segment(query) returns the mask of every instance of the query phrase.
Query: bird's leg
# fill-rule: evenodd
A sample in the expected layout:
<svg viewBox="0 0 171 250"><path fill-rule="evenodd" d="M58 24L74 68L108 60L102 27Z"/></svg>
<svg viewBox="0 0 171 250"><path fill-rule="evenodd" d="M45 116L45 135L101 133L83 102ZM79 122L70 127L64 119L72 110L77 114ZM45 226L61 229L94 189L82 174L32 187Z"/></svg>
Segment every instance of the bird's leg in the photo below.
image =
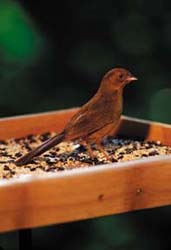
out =
<svg viewBox="0 0 171 250"><path fill-rule="evenodd" d="M91 144L85 141L86 140L82 140L81 139L80 144L84 146L88 152L89 155L91 159L97 158L96 157L91 147Z"/></svg>
<svg viewBox="0 0 171 250"><path fill-rule="evenodd" d="M108 154L104 149L101 144L102 143L97 143L96 141L96 148L101 152L102 152L105 157L108 161L111 161L111 158Z"/></svg>

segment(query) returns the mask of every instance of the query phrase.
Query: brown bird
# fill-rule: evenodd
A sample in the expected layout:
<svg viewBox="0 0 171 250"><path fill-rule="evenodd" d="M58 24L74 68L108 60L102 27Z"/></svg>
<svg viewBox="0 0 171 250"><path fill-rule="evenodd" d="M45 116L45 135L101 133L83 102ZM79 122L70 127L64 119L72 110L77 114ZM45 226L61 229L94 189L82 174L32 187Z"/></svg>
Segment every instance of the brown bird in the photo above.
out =
<svg viewBox="0 0 171 250"><path fill-rule="evenodd" d="M107 136L112 135L115 133L118 124L122 113L122 99L123 89L125 85L134 80L138 80L128 70L121 68L115 68L106 73L102 79L100 86L96 93L87 103L83 105L71 119L61 133L49 139L39 146L20 158L15 162L18 166L22 165L27 164L31 161L33 157L38 156L56 145L64 141L72 141L77 140L86 147L89 153L91 158L95 158L93 152L91 148L91 144L95 144L97 148L104 154L107 159L109 159L108 153L106 153L101 145L102 139Z"/></svg>

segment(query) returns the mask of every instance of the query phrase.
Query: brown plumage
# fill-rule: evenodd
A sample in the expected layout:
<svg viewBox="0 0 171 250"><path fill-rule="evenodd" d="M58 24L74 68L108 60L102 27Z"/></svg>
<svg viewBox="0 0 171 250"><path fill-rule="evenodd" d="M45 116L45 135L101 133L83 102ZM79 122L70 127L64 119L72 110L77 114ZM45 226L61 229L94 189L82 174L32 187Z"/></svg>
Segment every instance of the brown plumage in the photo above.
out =
<svg viewBox="0 0 171 250"><path fill-rule="evenodd" d="M81 145L82 144L86 146L91 157L94 158L93 150L92 152L91 147L91 143L95 144L98 149L103 152L105 156L109 159L108 154L102 149L101 142L104 137L114 134L121 116L122 112L122 97L123 87L128 83L134 80L137 80L128 70L120 68L115 68L106 73L102 79L100 86L96 94L85 104L81 107L77 113L73 116L64 129L61 133L46 141L42 144L25 155L20 158L15 162L18 166L26 164L30 162L32 158L41 154L63 141L70 141L79 140Z"/></svg>

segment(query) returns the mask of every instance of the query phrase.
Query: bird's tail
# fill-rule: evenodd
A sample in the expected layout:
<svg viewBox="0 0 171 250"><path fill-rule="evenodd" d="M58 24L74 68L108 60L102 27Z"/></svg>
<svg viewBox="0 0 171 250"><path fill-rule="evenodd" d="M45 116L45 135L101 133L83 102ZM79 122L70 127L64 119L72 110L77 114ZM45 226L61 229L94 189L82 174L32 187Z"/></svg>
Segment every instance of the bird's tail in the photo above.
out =
<svg viewBox="0 0 171 250"><path fill-rule="evenodd" d="M65 133L63 132L49 139L42 144L36 148L32 150L25 155L21 157L17 160L15 162L16 165L19 166L27 164L32 160L32 158L40 155L49 149L53 147L63 141L65 137Z"/></svg>

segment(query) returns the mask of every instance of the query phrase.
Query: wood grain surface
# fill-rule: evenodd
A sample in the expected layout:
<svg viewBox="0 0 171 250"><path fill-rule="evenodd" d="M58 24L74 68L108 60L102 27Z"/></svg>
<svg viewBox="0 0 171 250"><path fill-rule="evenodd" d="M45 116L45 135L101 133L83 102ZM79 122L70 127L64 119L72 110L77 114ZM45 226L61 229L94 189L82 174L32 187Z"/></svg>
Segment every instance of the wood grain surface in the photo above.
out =
<svg viewBox="0 0 171 250"><path fill-rule="evenodd" d="M12 230L73 221L118 213L167 205L171 205L171 156L157 156L148 158L121 163L110 164L72 170L60 173L48 173L40 177L27 176L16 179L4 180L0 180L0 232ZM34 115L2 119L0 121L0 139L23 136L32 133L40 133L51 130L56 131L60 131L69 119L76 111L76 108L71 110ZM139 137L149 139L160 140L164 143L171 144L171 126L166 124L156 123L125 117L123 117L120 126L119 133L128 136Z"/></svg>

